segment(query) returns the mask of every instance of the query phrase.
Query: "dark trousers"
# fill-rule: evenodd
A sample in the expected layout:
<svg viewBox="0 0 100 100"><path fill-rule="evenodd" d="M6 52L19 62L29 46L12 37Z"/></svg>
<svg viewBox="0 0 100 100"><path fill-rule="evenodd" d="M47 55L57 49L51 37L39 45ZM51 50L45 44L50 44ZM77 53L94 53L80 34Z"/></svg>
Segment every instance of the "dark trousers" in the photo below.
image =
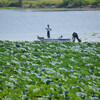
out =
<svg viewBox="0 0 100 100"><path fill-rule="evenodd" d="M81 40L77 37L79 36L73 36L72 40L74 41L72 42L75 42L75 38L79 41L77 42L81 42Z"/></svg>
<svg viewBox="0 0 100 100"><path fill-rule="evenodd" d="M47 37L50 38L50 31L47 31Z"/></svg>

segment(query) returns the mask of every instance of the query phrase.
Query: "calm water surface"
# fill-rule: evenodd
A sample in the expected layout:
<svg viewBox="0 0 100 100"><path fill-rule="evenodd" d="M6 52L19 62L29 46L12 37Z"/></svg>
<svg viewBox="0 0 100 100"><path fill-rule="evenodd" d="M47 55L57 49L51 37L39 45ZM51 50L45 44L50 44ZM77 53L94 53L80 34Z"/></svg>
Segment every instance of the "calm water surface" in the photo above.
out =
<svg viewBox="0 0 100 100"><path fill-rule="evenodd" d="M31 10L0 10L0 40L4 40L19 41L26 41L24 40L30 41L37 40L37 35L40 36L47 37L45 27L48 25L46 24L50 24L50 25L52 29L51 33L51 37L55 38L60 36L61 34L62 36L67 38L67 37L71 38L73 32L77 32L78 33L80 38L84 41L99 41L100 43L100 11L53 11L45 12L41 11L35 12ZM99 33L95 36L92 36L93 32Z"/></svg>

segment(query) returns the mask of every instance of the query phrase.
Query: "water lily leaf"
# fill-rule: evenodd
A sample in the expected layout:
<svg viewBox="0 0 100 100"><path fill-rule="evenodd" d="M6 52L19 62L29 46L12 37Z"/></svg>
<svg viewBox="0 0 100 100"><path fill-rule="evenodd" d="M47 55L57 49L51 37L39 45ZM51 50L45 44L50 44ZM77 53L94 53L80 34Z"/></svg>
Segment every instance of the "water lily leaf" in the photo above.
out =
<svg viewBox="0 0 100 100"><path fill-rule="evenodd" d="M75 100L84 100L79 97L76 97Z"/></svg>
<svg viewBox="0 0 100 100"><path fill-rule="evenodd" d="M69 92L67 95L73 99L74 99L78 96L73 92Z"/></svg>
<svg viewBox="0 0 100 100"><path fill-rule="evenodd" d="M4 100L3 99L0 95L0 100Z"/></svg>

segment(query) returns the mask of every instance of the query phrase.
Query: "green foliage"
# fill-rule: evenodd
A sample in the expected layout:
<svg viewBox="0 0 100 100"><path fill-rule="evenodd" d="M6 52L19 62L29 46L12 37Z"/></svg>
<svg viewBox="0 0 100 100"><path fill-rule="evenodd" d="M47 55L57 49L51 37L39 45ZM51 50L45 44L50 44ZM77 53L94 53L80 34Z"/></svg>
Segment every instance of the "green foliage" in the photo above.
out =
<svg viewBox="0 0 100 100"><path fill-rule="evenodd" d="M100 0L93 0L95 1L89 0L63 0L63 3L59 6L62 7L72 8L83 7L90 6L91 4L91 7L100 7Z"/></svg>
<svg viewBox="0 0 100 100"><path fill-rule="evenodd" d="M22 3L21 0L0 0L0 7L19 7L32 8L36 7L37 8L46 8L44 7L48 8L52 7L50 8L54 7L55 8L60 7L75 8L80 7L78 8L87 7L95 7L93 8L98 7L100 7L100 0L22 0Z"/></svg>
<svg viewBox="0 0 100 100"><path fill-rule="evenodd" d="M93 7L100 7L100 0L96 0L92 3Z"/></svg>
<svg viewBox="0 0 100 100"><path fill-rule="evenodd" d="M40 7L41 8L46 7L55 6L53 5L57 6L62 3L62 0L0 0L0 7L25 7L29 8L36 7Z"/></svg>
<svg viewBox="0 0 100 100"><path fill-rule="evenodd" d="M86 0L63 0L63 2L61 6L64 7L72 8L83 7L89 5L89 2Z"/></svg>
<svg viewBox="0 0 100 100"><path fill-rule="evenodd" d="M0 0L0 7L18 7L19 5L19 3L15 1L2 0Z"/></svg>
<svg viewBox="0 0 100 100"><path fill-rule="evenodd" d="M94 32L92 35L93 36L97 36L95 35L99 34Z"/></svg>
<svg viewBox="0 0 100 100"><path fill-rule="evenodd" d="M47 100L90 100L94 99L99 100L100 96L100 66L100 62L99 64L100 58L100 44L99 42L95 43L86 43L88 42L82 43L77 43L65 42L61 43L55 42L43 42L39 41L29 42L28 41L22 42L0 41L0 99L3 100L7 99L26 100L36 100L40 99Z"/></svg>

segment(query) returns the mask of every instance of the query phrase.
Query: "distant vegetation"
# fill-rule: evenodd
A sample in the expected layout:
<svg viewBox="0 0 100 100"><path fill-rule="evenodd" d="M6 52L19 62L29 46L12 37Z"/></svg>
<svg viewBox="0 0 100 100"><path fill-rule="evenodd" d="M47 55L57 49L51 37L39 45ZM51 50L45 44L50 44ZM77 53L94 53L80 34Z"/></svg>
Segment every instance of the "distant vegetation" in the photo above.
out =
<svg viewBox="0 0 100 100"><path fill-rule="evenodd" d="M71 8L84 7L100 7L100 0L63 0L63 3L59 6L64 7Z"/></svg>
<svg viewBox="0 0 100 100"><path fill-rule="evenodd" d="M100 7L100 0L0 0L0 7L17 7L32 8L63 8L61 7L66 8L78 8L87 7L91 8Z"/></svg>

